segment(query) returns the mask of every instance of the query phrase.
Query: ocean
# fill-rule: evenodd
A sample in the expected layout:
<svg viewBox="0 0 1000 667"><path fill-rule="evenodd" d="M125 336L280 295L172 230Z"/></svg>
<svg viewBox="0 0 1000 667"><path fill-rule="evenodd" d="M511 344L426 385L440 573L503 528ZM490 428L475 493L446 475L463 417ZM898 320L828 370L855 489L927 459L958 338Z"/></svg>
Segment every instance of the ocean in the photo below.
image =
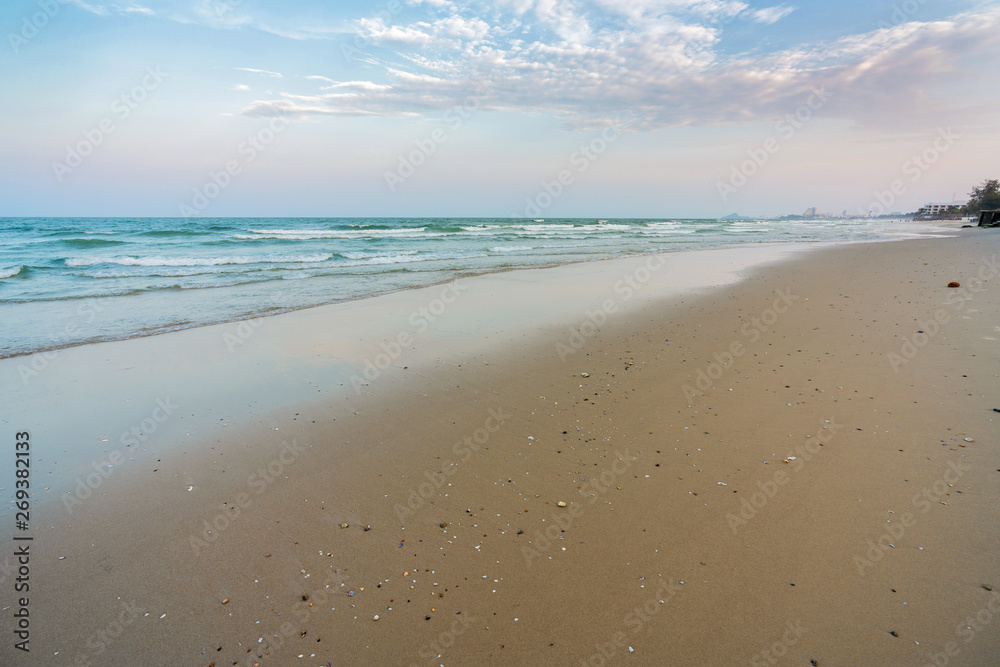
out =
<svg viewBox="0 0 1000 667"><path fill-rule="evenodd" d="M538 267L632 255L727 247L753 243L878 241L914 236L935 229L930 225L888 220L644 219L611 219L295 218L0 218L0 358L99 341L114 340L260 316L424 286L459 277L524 267Z"/></svg>

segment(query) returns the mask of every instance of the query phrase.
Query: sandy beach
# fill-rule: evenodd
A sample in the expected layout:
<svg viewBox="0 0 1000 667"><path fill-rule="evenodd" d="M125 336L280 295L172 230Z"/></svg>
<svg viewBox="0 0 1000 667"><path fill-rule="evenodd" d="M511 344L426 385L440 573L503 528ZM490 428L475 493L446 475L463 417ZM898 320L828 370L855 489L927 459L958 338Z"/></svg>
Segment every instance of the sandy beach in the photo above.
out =
<svg viewBox="0 0 1000 667"><path fill-rule="evenodd" d="M991 665L1000 653L1000 464L996 345L1000 335L1000 238L993 231L956 228L940 238L846 245L741 247L498 273L272 317L0 360L3 437L12 458L16 433L31 433L30 656L0 645L0 663L23 665L823 665ZM4 513L0 578L8 590L16 577L12 507ZM17 600L5 594L4 634L16 631Z"/></svg>

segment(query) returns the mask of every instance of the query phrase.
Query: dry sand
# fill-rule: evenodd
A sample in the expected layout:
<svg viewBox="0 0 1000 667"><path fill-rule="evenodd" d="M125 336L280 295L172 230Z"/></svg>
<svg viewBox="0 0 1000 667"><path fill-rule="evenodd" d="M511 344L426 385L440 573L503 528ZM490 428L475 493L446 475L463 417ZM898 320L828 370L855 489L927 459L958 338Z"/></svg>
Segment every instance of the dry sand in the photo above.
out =
<svg viewBox="0 0 1000 667"><path fill-rule="evenodd" d="M484 664L799 665L991 665L1000 653L1000 559L997 343L1000 333L1000 236L985 230L962 230L953 238L842 246L809 251L762 268L738 270L747 280L710 290L700 279L683 291L661 289L660 272L644 283L643 297L610 314L597 333L574 338L568 327L588 320L571 295L576 270L520 271L484 279L518 282L531 288L530 317L510 324L511 305L483 310L478 323L438 331L355 392L348 377L358 370L335 353L358 342L323 336L305 322L338 314L328 327L364 325L364 306L345 326L343 308L282 316L285 327L215 328L208 347L206 329L70 350L18 393L17 359L4 360L4 440L28 428L35 444L30 658L12 649L12 610L6 610L0 662L6 665L480 665ZM93 462L112 473L89 494L71 491ZM142 434L114 468L102 467L132 423ZM126 396L121 373L145 379L146 396ZM623 279L622 264L599 263L582 269ZM109 443L91 438L92 423L102 418ZM11 605L13 574L5 571L3 606ZM622 298L607 283L589 298ZM2 517L3 542L10 546L11 512ZM72 439L74 423L87 423L87 436Z"/></svg>

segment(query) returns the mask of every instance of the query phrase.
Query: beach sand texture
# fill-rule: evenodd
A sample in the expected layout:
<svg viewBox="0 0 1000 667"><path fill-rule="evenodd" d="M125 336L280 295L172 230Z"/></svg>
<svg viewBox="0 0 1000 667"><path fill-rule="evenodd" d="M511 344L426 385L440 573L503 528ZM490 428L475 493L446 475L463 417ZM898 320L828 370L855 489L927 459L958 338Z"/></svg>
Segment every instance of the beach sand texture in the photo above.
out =
<svg viewBox="0 0 1000 667"><path fill-rule="evenodd" d="M739 248L509 272L263 319L58 351L38 373L22 380L23 357L0 360L6 441L27 428L33 441L32 653L12 664L65 665L734 665L991 665L1000 653L1000 469L997 341L1000 337L1000 237L974 228L946 238L812 248ZM14 659L11 642L3 643L0 664Z"/></svg>

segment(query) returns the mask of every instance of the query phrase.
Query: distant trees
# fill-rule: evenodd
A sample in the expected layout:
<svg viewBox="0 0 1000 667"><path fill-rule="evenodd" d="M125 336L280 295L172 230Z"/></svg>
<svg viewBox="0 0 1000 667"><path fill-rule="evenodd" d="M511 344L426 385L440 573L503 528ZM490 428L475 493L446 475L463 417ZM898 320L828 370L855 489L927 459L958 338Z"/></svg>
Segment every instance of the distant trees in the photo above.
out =
<svg viewBox="0 0 1000 667"><path fill-rule="evenodd" d="M977 215L982 210L987 210L1000 209L1000 180L992 179L983 181L982 185L974 187L969 194L969 201L966 207L967 214Z"/></svg>

